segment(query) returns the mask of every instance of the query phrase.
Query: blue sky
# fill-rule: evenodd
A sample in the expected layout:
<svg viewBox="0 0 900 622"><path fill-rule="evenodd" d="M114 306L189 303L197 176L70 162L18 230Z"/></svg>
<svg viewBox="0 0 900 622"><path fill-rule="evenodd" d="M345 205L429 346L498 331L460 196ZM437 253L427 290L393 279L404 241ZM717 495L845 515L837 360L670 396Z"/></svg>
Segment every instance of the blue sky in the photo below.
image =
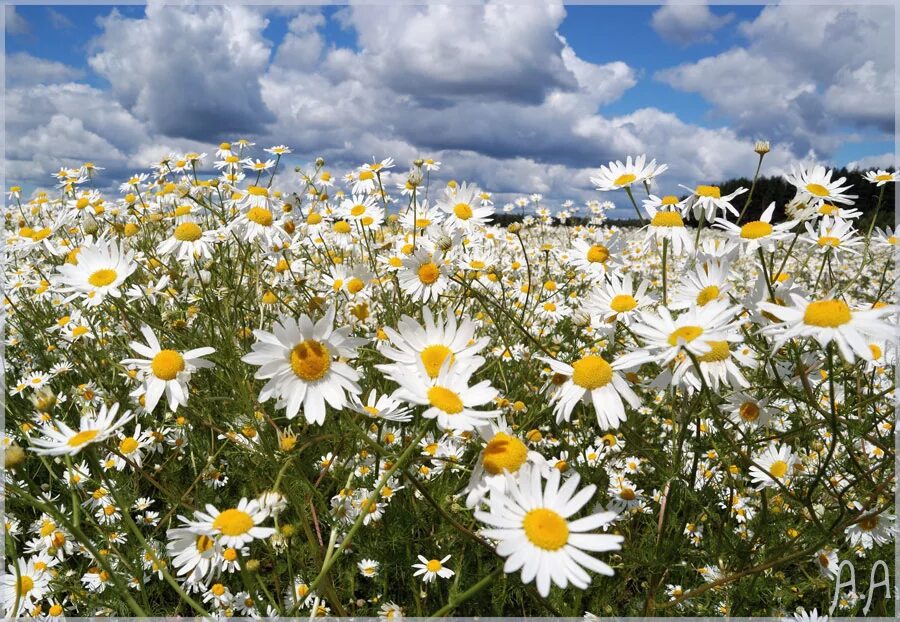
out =
<svg viewBox="0 0 900 622"><path fill-rule="evenodd" d="M497 16L498 7L264 7L22 6L7 10L8 172L26 183L40 183L48 171L84 158L106 166L111 177L146 167L160 151L204 150L237 133L250 135L264 146L284 141L296 150L293 160L301 164L323 153L338 166L393 155L403 167L416 155L438 155L448 175L471 179L506 196L533 192L580 201L590 196L589 176L601 163L644 152L671 165L669 184L694 183L753 173L752 143L757 137L772 140L771 173L800 160L861 166L891 163L893 148L893 9L888 7L634 6L562 6L544 3ZM366 99L386 104L376 109L367 106ZM114 120L105 129L95 116ZM46 143L50 152L29 152ZM126 41L143 41L142 51Z"/></svg>

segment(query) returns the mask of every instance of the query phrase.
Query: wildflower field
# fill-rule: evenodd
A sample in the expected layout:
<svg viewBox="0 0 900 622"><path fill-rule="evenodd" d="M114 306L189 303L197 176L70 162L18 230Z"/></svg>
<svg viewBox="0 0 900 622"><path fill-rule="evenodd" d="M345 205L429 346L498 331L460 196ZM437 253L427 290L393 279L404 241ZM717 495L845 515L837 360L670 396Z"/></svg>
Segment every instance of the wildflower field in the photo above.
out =
<svg viewBox="0 0 900 622"><path fill-rule="evenodd" d="M894 577L895 234L876 226L875 214L893 212L894 172L869 171L878 201L857 203L857 190L821 166L798 166L784 176L797 192L788 205L760 205L753 188L685 187L679 196L658 192L668 167L640 156L596 169L597 201L552 212L536 196L499 207L482 188L445 178L435 160L371 162L345 174L320 159L307 170L284 166L287 147L259 148L241 141L221 144L213 154L175 154L110 191L99 191L102 170L91 164L59 171L54 189L27 195L13 186L5 208L5 557L2 592L3 615L56 619L66 616L354 616L699 615L776 616L829 608L840 560L851 560L861 581L881 559ZM607 191L620 190L642 225L622 228L605 218ZM867 603L863 590L843 593L834 615L860 615ZM895 604L879 592L868 614L892 616ZM757 173L769 147L761 142L747 162Z"/></svg>

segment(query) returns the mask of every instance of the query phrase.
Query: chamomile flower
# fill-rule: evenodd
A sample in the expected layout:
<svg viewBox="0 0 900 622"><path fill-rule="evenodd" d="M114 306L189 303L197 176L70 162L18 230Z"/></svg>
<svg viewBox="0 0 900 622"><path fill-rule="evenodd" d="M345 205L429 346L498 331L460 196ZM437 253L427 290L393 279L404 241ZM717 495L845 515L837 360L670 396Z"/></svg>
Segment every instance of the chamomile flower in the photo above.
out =
<svg viewBox="0 0 900 622"><path fill-rule="evenodd" d="M90 444L99 443L114 435L116 431L133 419L134 415L131 411L127 411L117 419L119 404L115 403L109 409L104 403L98 412L88 411L82 414L79 423L78 429L71 428L64 421L55 421L52 426L46 426L40 429L41 436L30 439L33 452L44 455L75 455Z"/></svg>
<svg viewBox="0 0 900 622"><path fill-rule="evenodd" d="M628 273L621 278L611 273L601 286L590 293L583 308L591 314L592 324L597 327L614 322L620 322L628 326L639 311L652 304L654 300L647 292L650 286L649 280L642 280L635 290L632 274Z"/></svg>
<svg viewBox="0 0 900 622"><path fill-rule="evenodd" d="M507 559L503 569L508 574L521 570L521 579L526 585L535 579L538 591L544 598L549 595L551 583L563 588L570 584L585 590L590 583L590 577L585 569L609 576L613 576L613 570L608 565L585 552L602 552L619 550L624 537L616 535L589 533L613 521L615 512L602 512L571 521L573 516L593 498L596 488L593 484L575 493L581 480L575 473L560 487L560 471L551 469L547 483L543 484L540 470L526 465L517 476L506 474L508 480L506 493L490 496L490 512L475 510L475 518L489 527L481 531L485 537L497 541L497 553Z"/></svg>
<svg viewBox="0 0 900 622"><path fill-rule="evenodd" d="M464 183L459 187L446 189L443 196L437 203L437 208L446 213L445 222L450 229L461 229L467 232L487 224L494 211L492 207L485 205L478 187Z"/></svg>
<svg viewBox="0 0 900 622"><path fill-rule="evenodd" d="M779 488L779 484L787 485L794 472L794 467L799 461L788 445L780 445L773 443L761 454L754 457L754 465L750 469L750 477L758 489L769 487L774 488Z"/></svg>
<svg viewBox="0 0 900 622"><path fill-rule="evenodd" d="M823 217L815 227L810 221L805 224L807 234L801 236L801 240L813 246L816 252L820 254L830 253L834 257L841 258L845 253L856 254L860 251L856 249L863 244L863 240L855 234L856 232L851 222L837 218Z"/></svg>
<svg viewBox="0 0 900 622"><path fill-rule="evenodd" d="M492 489L504 491L507 481L505 473L517 474L521 467L527 463L532 463L546 469L546 461L540 453L528 449L524 442L506 425L505 420L501 419L486 426L479 426L477 430L480 436L486 443L473 470L466 488L466 506L472 508L477 507Z"/></svg>
<svg viewBox="0 0 900 622"><path fill-rule="evenodd" d="M777 242L788 237L790 229L795 226L796 221L791 220L773 225L771 223L775 207L774 200L762 214L759 220L751 221L739 226L721 217L716 220L716 226L724 230L730 236L741 243L746 252L751 252L759 248L771 250Z"/></svg>
<svg viewBox="0 0 900 622"><path fill-rule="evenodd" d="M378 561L366 558L362 558L357 564L361 576L368 578L374 578L378 576L380 567L380 563Z"/></svg>
<svg viewBox="0 0 900 622"><path fill-rule="evenodd" d="M120 287L137 268L133 252L123 250L113 241L99 240L91 244L84 245L74 257L77 263L65 263L58 267L60 285L62 291L73 292L69 299L82 297L88 306L98 306L107 295L117 298L121 296Z"/></svg>
<svg viewBox="0 0 900 622"><path fill-rule="evenodd" d="M372 388L364 405L356 394L350 394L351 400L350 407L355 411L366 415L371 418L397 422L409 422L412 418L408 408L404 407L401 401L395 398L391 395L385 394L378 396L376 390Z"/></svg>
<svg viewBox="0 0 900 622"><path fill-rule="evenodd" d="M212 368L214 364L200 357L214 353L216 349L209 347L197 348L182 352L177 350L162 348L152 329L144 324L140 330L146 341L146 345L136 341L130 342L129 347L147 359L124 359L121 364L137 366L142 384L131 394L137 397L143 397L143 406L148 412L152 412L165 392L169 408L175 412L179 406L186 405L188 400L188 384L192 373L199 368Z"/></svg>
<svg viewBox="0 0 900 622"><path fill-rule="evenodd" d="M599 282L603 280L605 275L620 263L623 244L620 236L614 234L608 239L577 239L572 243L573 249L568 262L581 271L591 279Z"/></svg>
<svg viewBox="0 0 900 622"><path fill-rule="evenodd" d="M691 211L695 219L700 219L702 214L707 222L714 222L717 213L732 213L735 217L740 214L731 202L738 196L748 191L746 188L740 187L730 194L722 196L720 187L709 185L698 185L695 189L685 186L680 186L693 192L688 198L684 205L685 214Z"/></svg>
<svg viewBox="0 0 900 622"><path fill-rule="evenodd" d="M218 237L215 231L205 231L195 221L185 221L175 227L171 236L157 246L157 252L163 256L174 254L178 261L189 263L195 259L199 261L211 258L213 245Z"/></svg>
<svg viewBox="0 0 900 622"><path fill-rule="evenodd" d="M485 380L469 387L469 381L474 371L471 367L462 367L446 361L435 378L431 378L427 372L423 363L418 363L417 372L393 379L401 385L395 396L411 403L428 407L421 415L427 419L436 419L439 427L446 430L473 430L477 425L482 425L497 415L496 410L475 410L477 408L493 401L498 392Z"/></svg>
<svg viewBox="0 0 900 622"><path fill-rule="evenodd" d="M682 214L677 210L657 210L653 207L645 205L651 220L646 227L646 241L653 240L657 242L667 240L675 256L679 256L684 252L693 253L694 241L692 236L687 230L683 221Z"/></svg>
<svg viewBox="0 0 900 622"><path fill-rule="evenodd" d="M785 175L785 179L796 188L799 198L817 203L822 202L848 204L852 204L857 197L846 192L851 189L851 185L841 186L847 179L843 177L832 181L833 172L820 165L816 165L809 169L792 167L791 174Z"/></svg>
<svg viewBox="0 0 900 622"><path fill-rule="evenodd" d="M401 289L415 301L426 303L437 300L449 288L449 280L441 251L431 253L421 247L409 257L402 261L402 268L398 273L398 278Z"/></svg>
<svg viewBox="0 0 900 622"><path fill-rule="evenodd" d="M555 403L554 412L557 423L570 420L572 411L579 402L592 403L601 430L613 429L626 419L623 397L633 409L639 407L641 403L640 398L636 395L622 376L614 370L620 369L616 361L611 364L598 354L588 354L574 361L571 365L558 360L544 357L538 357L549 364L553 372L566 378L551 399L551 403Z"/></svg>
<svg viewBox="0 0 900 622"><path fill-rule="evenodd" d="M608 191L627 188L634 184L638 184L651 180L668 169L668 165L664 164L657 165L655 158L646 164L646 155L642 154L633 160L631 156L627 157L624 164L620 161L610 162L605 166L601 166L598 175L589 179L599 191Z"/></svg>
<svg viewBox="0 0 900 622"><path fill-rule="evenodd" d="M422 576L423 583L429 583L435 580L436 577L449 578L453 576L455 572L443 565L452 557L448 555L441 559L426 559L423 555L418 555L419 563L412 566L417 569L413 576Z"/></svg>
<svg viewBox="0 0 900 622"><path fill-rule="evenodd" d="M900 177L900 172L897 171L891 172L881 169L874 171L866 171L864 175L865 179L879 187L889 183L896 183Z"/></svg>
<svg viewBox="0 0 900 622"><path fill-rule="evenodd" d="M333 328L335 309L332 305L327 311L324 317L315 323L305 314L298 319L283 316L274 326L274 333L254 329L257 341L242 361L260 367L254 377L268 380L258 396L261 403L277 396L276 408L285 408L288 419L295 418L302 406L307 422L323 424L326 412L325 403L335 409L345 408L347 393L359 394L359 373L339 358L355 358L358 354L357 347L365 343L365 339L350 337L351 327Z"/></svg>
<svg viewBox="0 0 900 622"><path fill-rule="evenodd" d="M874 357L865 336L877 337L893 333L894 327L882 319L894 313L893 306L854 310L843 299L830 297L816 300L808 300L798 294L790 293L789 297L791 305L782 305L765 302L759 303L760 309L781 321L763 330L773 337L775 350L792 338L799 337L812 337L823 347L834 341L846 361L853 362L856 356L868 361Z"/></svg>
<svg viewBox="0 0 900 622"><path fill-rule="evenodd" d="M10 566L0 579L0 598L6 618L17 618L42 600L48 589L51 576L50 572L36 569L34 559L26 560L19 558L14 561L15 566Z"/></svg>
<svg viewBox="0 0 900 622"><path fill-rule="evenodd" d="M222 546L238 549L254 540L267 538L275 532L274 528L258 526L269 517L269 513L262 509L257 500L249 500L243 497L235 507L220 511L213 505L207 504L205 508L207 512L195 511L195 519L191 524L194 528L202 530L207 535L215 538Z"/></svg>

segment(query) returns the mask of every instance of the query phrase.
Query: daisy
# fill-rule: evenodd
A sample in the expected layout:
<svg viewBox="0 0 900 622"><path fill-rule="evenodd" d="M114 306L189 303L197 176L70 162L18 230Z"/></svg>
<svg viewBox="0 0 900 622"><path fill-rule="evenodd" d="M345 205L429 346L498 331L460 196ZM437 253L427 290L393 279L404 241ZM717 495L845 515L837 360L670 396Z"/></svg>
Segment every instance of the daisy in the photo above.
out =
<svg viewBox="0 0 900 622"><path fill-rule="evenodd" d="M260 507L258 501L242 498L236 507L227 509L221 512L211 504L206 504L206 512L195 511L195 521L191 522L191 526L216 539L222 546L238 549L256 539L266 539L275 532L274 528L257 526L269 517L268 513Z"/></svg>
<svg viewBox="0 0 900 622"><path fill-rule="evenodd" d="M754 464L750 469L750 475L758 490L768 487L777 488L779 483L787 485L793 473L795 464L799 462L788 445L778 445L773 443L761 454L754 456Z"/></svg>
<svg viewBox="0 0 900 622"><path fill-rule="evenodd" d="M748 222L740 226L721 217L716 220L716 226L722 229L729 235L741 243L748 253L760 248L771 250L777 242L787 237L789 230L793 228L797 221L792 220L773 225L771 223L775 208L774 200L766 209L758 220Z"/></svg>
<svg viewBox="0 0 900 622"><path fill-rule="evenodd" d="M344 200L336 214L340 218L344 219L351 222L356 222L365 227L379 227L384 221L384 210L376 204L374 196L371 195L365 196L354 195L352 198Z"/></svg>
<svg viewBox="0 0 900 622"><path fill-rule="evenodd" d="M426 371L423 363L419 362L417 366L417 372L393 379L401 385L395 396L411 403L429 407L421 415L427 419L437 419L438 426L443 429L464 431L471 430L496 416L498 411L475 410L476 407L492 402L499 392L486 380L470 387L469 381L474 371L471 367L452 366L448 361L442 367L436 378L431 378Z"/></svg>
<svg viewBox="0 0 900 622"><path fill-rule="evenodd" d="M618 276L611 273L599 289L592 290L587 299L583 308L591 314L592 324L596 327L618 321L628 326L640 310L652 304L654 300L647 292L650 285L649 281L642 280L635 291L632 276L629 272L620 280Z"/></svg>
<svg viewBox="0 0 900 622"><path fill-rule="evenodd" d="M137 268L137 264L133 259L133 251L123 252L116 243L104 240L99 241L81 247L75 256L75 264L66 262L57 268L62 291L75 292L66 301L79 297L85 298L87 306L95 306L101 303L107 295L117 298L121 296L120 287Z"/></svg>
<svg viewBox="0 0 900 622"><path fill-rule="evenodd" d="M275 324L274 333L254 329L257 341L252 348L241 360L249 364L259 366L255 379L269 379L258 396L261 403L277 396L276 408L286 408L286 416L290 419L296 417L301 407L308 422L322 425L325 417L325 402L334 409L342 409L346 404L346 393L360 394L359 373L337 357L354 359L358 354L357 347L365 343L365 339L350 337L351 327L333 328L335 308L331 305L322 319L315 323L305 313L298 320L284 316Z"/></svg>
<svg viewBox="0 0 900 622"><path fill-rule="evenodd" d="M41 601L48 589L51 574L45 570L37 570L34 558L26 561L20 558L15 560L15 566L10 566L0 580L0 600L4 609L6 618L17 618L27 611L31 611L35 604Z"/></svg>
<svg viewBox="0 0 900 622"><path fill-rule="evenodd" d="M566 378L558 388L551 399L551 403L556 403L554 410L557 423L570 420L572 411L578 402L588 403L592 401L600 429L604 430L617 428L626 418L622 397L633 408L638 408L642 402L632 390L622 376L614 371L620 368L616 362L609 363L599 355L589 354L570 364L544 357L538 357L549 364L553 372Z"/></svg>
<svg viewBox="0 0 900 622"><path fill-rule="evenodd" d="M623 536L587 533L611 522L617 515L613 512L602 512L575 520L570 520L594 495L596 487L591 484L576 494L580 478L576 472L560 487L560 471L551 469L546 486L542 485L542 476L537 468L526 466L517 476L507 474L507 490L505 494L491 494L491 512L475 510L475 518L490 527L482 531L484 536L497 541L497 553L507 559L503 569L508 574L522 569L521 578L525 585L536 579L538 592L545 598L549 595L551 582L563 588L570 583L581 589L586 589L591 580L584 568L610 577L614 571L605 563L589 555L584 551L599 552L620 550Z"/></svg>
<svg viewBox="0 0 900 622"><path fill-rule="evenodd" d="M413 576L422 576L423 583L430 583L437 577L446 578L450 578L456 573L443 565L451 558L450 554L439 560L435 559L428 560L423 555L418 555L419 564L415 564L411 567L417 569Z"/></svg>
<svg viewBox="0 0 900 622"><path fill-rule="evenodd" d="M746 431L760 427L765 426L769 419L768 399L756 399L742 392L738 391L730 395L727 399L728 407L724 410L729 413L730 420L736 425Z"/></svg>
<svg viewBox="0 0 900 622"><path fill-rule="evenodd" d="M819 254L830 253L838 259L845 253L856 254L860 252L855 248L863 245L863 240L855 236L856 232L851 222L836 218L824 217L819 221L817 229L811 222L805 223L807 234L800 237L803 241L814 246Z"/></svg>
<svg viewBox="0 0 900 622"><path fill-rule="evenodd" d="M481 192L476 185L468 185L464 182L457 188L446 188L442 199L437 202L437 208L443 211L446 215L445 223L452 229L460 229L469 232L475 228L485 226L494 212L493 208L485 205L481 197Z"/></svg>
<svg viewBox="0 0 900 622"><path fill-rule="evenodd" d="M616 265L620 262L620 254L624 245L620 235L614 234L609 239L599 240L591 240L577 239L572 243L573 249L568 263L581 271L594 281L602 281L604 276Z"/></svg>
<svg viewBox="0 0 900 622"><path fill-rule="evenodd" d="M681 213L676 210L657 210L650 206L646 206L650 220L646 228L646 234L645 241L652 239L658 242L662 240L668 240L674 255L678 256L685 252L689 253L693 252L694 243L693 238L685 227Z"/></svg>
<svg viewBox="0 0 900 622"><path fill-rule="evenodd" d="M378 396L376 390L372 389L369 394L366 402L364 405L357 395L351 394L351 400L350 407L355 411L368 416L374 419L399 422L409 422L412 418L408 408L403 407L402 403L391 395L385 394Z"/></svg>
<svg viewBox="0 0 900 622"><path fill-rule="evenodd" d="M692 212L695 219L699 220L702 214L707 222L713 222L717 212L721 211L724 214L730 211L735 217L740 215L731 203L734 198L746 192L746 188L740 187L729 195L721 196L721 190L718 186L700 185L693 189L684 185L680 186L692 192L684 204L684 213Z"/></svg>
<svg viewBox="0 0 900 622"><path fill-rule="evenodd" d="M467 507L472 508L478 506L491 490L505 491L507 480L504 473L517 474L521 467L527 463L532 463L546 470L546 460L537 452L528 449L522 440L506 425L502 418L497 422L493 422L488 426L478 426L477 431L486 444L482 450L465 489Z"/></svg>
<svg viewBox="0 0 900 622"><path fill-rule="evenodd" d="M860 546L864 549L869 549L876 545L885 544L893 539L895 530L893 525L894 517L885 513L875 514L870 513L848 527L845 532L849 541L852 546ZM862 509L857 502L857 509Z"/></svg>
<svg viewBox="0 0 900 622"><path fill-rule="evenodd" d="M841 186L846 179L842 177L836 180L832 181L833 172L820 165L817 165L810 169L792 169L790 174L785 175L785 179L797 189L799 199L817 203L824 202L831 203L852 204L858 196L847 194L847 191L851 189L851 185Z"/></svg>
<svg viewBox="0 0 900 622"><path fill-rule="evenodd" d="M730 272L728 263L714 262L705 262L692 271L684 273L683 278L669 306L673 309L686 309L694 305L702 307L714 301L727 301L731 286L727 281Z"/></svg>
<svg viewBox="0 0 900 622"><path fill-rule="evenodd" d="M364 558L358 562L357 566L361 575L366 578L374 578L378 576L380 564L375 560Z"/></svg>
<svg viewBox="0 0 900 622"><path fill-rule="evenodd" d="M773 347L776 351L788 340L795 337L812 337L823 347L832 342L836 343L843 357L851 363L856 359L854 355L871 362L873 355L865 336L877 338L894 332L894 327L881 318L894 314L894 306L854 310L843 300L835 298L809 300L792 292L789 296L792 305L786 306L765 302L758 303L760 309L782 321L767 327L763 330L774 337Z"/></svg>
<svg viewBox="0 0 900 622"><path fill-rule="evenodd" d="M835 579L838 575L838 570L839 560L836 552L829 549L821 549L815 553L815 560L820 573L827 579Z"/></svg>
<svg viewBox="0 0 900 622"><path fill-rule="evenodd" d="M875 183L879 187L889 183L896 183L900 177L900 172L895 171L891 172L879 168L877 171L867 171L864 175L865 179L871 183Z"/></svg>
<svg viewBox="0 0 900 622"><path fill-rule="evenodd" d="M120 428L133 419L134 415L131 411L127 411L116 421L116 416L118 412L119 404L115 403L109 409L104 403L96 414L90 411L82 413L77 431L61 421L56 421L54 427L44 427L40 429L42 436L31 439L32 451L44 455L75 455L91 443L99 443L110 437Z"/></svg>
<svg viewBox="0 0 900 622"><path fill-rule="evenodd" d="M215 352L215 348L205 347L182 352L171 349L163 349L151 328L143 324L140 331L146 340L146 345L136 341L129 343L130 348L147 359L125 359L120 362L125 365L134 365L138 368L141 381L141 385L131 394L136 397L143 397L143 406L149 413L155 408L163 394L166 394L169 407L174 412L180 406L186 405L188 400L188 385L191 374L199 368L212 368L214 364L201 358Z"/></svg>
<svg viewBox="0 0 900 622"><path fill-rule="evenodd" d="M432 254L421 247L409 257L402 261L403 268L398 272L398 278L401 289L415 301L426 303L432 300L436 300L447 290L450 281L446 274L446 270L440 250Z"/></svg>
<svg viewBox="0 0 900 622"><path fill-rule="evenodd" d="M631 156L627 157L624 164L620 161L611 162L606 166L601 166L598 176L589 178L598 191L610 191L629 187L634 184L652 180L656 176L666 171L669 165L663 164L657 165L655 158L646 164L646 155L642 154L633 160Z"/></svg>
<svg viewBox="0 0 900 622"><path fill-rule="evenodd" d="M646 345L642 348L624 355L618 361L619 368L625 368L645 362L652 361L664 366L674 359L680 352L684 351L698 357L708 353L712 350L711 341L740 340L731 329L736 327L733 320L739 309L728 305L726 301L715 301L701 307L693 307L674 319L667 308L659 306L656 313L642 312L640 321L632 324L632 331L645 340Z"/></svg>
<svg viewBox="0 0 900 622"><path fill-rule="evenodd" d="M190 262L195 259L199 260L208 259L212 257L211 248L217 237L217 233L213 231L205 231L194 221L185 221L175 227L171 236L158 245L157 251L162 257L173 253L179 262Z"/></svg>
<svg viewBox="0 0 900 622"><path fill-rule="evenodd" d="M749 386L749 382L742 372L738 364L748 367L755 366L756 361L748 347L733 348L729 340L707 340L710 349L707 353L696 356L700 372L707 385L714 391L718 391L721 385L744 388ZM674 369L671 381L676 384L681 383L699 391L702 387L702 382L696 375L697 370L693 362L688 357L681 357ZM736 333L729 338L734 342L740 342L742 338Z"/></svg>

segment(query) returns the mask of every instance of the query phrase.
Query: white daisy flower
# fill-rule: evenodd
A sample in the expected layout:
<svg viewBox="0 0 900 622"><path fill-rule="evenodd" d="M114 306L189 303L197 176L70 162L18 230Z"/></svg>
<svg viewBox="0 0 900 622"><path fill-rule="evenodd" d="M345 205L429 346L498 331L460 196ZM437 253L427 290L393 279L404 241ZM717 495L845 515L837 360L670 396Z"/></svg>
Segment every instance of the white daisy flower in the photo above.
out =
<svg viewBox="0 0 900 622"><path fill-rule="evenodd" d="M761 454L754 456L754 466L751 466L749 474L758 489L769 487L778 488L780 483L786 486L794 472L794 465L798 463L798 459L793 453L788 445L780 445L773 443Z"/></svg>
<svg viewBox="0 0 900 622"><path fill-rule="evenodd" d="M104 403L97 413L89 411L82 413L77 431L70 427L65 422L56 421L53 427L44 427L40 429L41 437L31 438L32 450L36 453L46 455L75 455L90 444L102 442L111 436L120 428L133 419L134 415L131 411L127 411L116 421L116 417L120 404L116 403L109 408Z"/></svg>
<svg viewBox="0 0 900 622"><path fill-rule="evenodd" d="M269 517L269 513L261 508L258 501L242 498L236 507L220 511L211 504L206 504L206 512L195 511L195 521L191 522L191 526L202 531L208 535L215 538L222 546L238 549L256 539L266 539L275 532L274 528L258 526Z"/></svg>
<svg viewBox="0 0 900 622"><path fill-rule="evenodd" d="M62 291L75 292L67 300L73 299L79 296L85 298L87 306L95 306L101 303L106 296L121 297L120 287L125 281L138 267L133 258L133 252L121 250L116 243L105 240L99 240L93 243L82 246L75 256L75 265L67 262L57 268L59 275L58 280L62 287Z"/></svg>
<svg viewBox="0 0 900 622"><path fill-rule="evenodd" d="M422 576L423 583L431 583L436 577L447 578L453 576L455 572L443 565L452 557L448 555L441 559L426 559L423 555L418 555L419 563L412 566L413 568L417 569L413 576Z"/></svg>

